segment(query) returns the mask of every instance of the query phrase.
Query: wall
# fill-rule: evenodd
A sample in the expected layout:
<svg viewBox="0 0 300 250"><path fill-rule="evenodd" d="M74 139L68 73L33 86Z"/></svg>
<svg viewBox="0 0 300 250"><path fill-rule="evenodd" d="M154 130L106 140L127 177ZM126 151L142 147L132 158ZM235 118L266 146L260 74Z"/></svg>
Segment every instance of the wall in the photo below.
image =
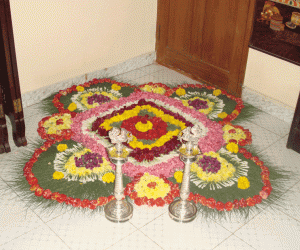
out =
<svg viewBox="0 0 300 250"><path fill-rule="evenodd" d="M109 67L137 56L155 51L155 39L157 4L156 0L144 0L138 1L132 0L19 0L10 0L15 43L21 90L22 94L52 84L87 73Z"/></svg>
<svg viewBox="0 0 300 250"><path fill-rule="evenodd" d="M244 84L244 86L256 91L257 92L290 107L293 111L296 106L300 90L300 67L296 65L277 58L258 51L253 49L249 49L248 59Z"/></svg>

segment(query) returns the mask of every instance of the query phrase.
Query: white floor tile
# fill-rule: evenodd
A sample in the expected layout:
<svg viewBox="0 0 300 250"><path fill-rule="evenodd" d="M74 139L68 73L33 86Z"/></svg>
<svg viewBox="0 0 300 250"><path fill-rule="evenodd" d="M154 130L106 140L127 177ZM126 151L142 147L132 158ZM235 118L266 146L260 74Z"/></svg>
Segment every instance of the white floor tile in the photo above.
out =
<svg viewBox="0 0 300 250"><path fill-rule="evenodd" d="M1 249L6 250L12 250L10 249L19 250L47 250L47 249L51 250L55 249L60 250L65 250L70 248L47 226L43 224L35 229L25 234L24 234L17 238L5 244L0 246Z"/></svg>
<svg viewBox="0 0 300 250"><path fill-rule="evenodd" d="M263 210L257 209L259 210L255 210L255 212L251 212L251 213L247 218L239 217L236 215L231 215L229 219L228 215L226 218L218 219L213 220L218 224L225 228L229 231L233 233L236 231L251 220L254 217L262 211Z"/></svg>
<svg viewBox="0 0 300 250"><path fill-rule="evenodd" d="M147 73L148 74L150 74L161 70L165 70L166 68L167 67L157 64L153 64L140 68L139 69Z"/></svg>
<svg viewBox="0 0 300 250"><path fill-rule="evenodd" d="M137 69L132 71L122 74L112 77L115 78L113 79L119 82L130 83L134 83L134 80L142 77L148 75L147 73L141 70Z"/></svg>
<svg viewBox="0 0 300 250"><path fill-rule="evenodd" d="M147 250L161 250L163 249L154 242L147 237L141 232L140 231L136 231L128 236L111 247L108 248L108 250L142 250L140 249Z"/></svg>
<svg viewBox="0 0 300 250"><path fill-rule="evenodd" d="M256 249L254 248L234 235L231 235L231 236L215 248L213 249L216 250L242 250L240 249L247 250L252 250Z"/></svg>
<svg viewBox="0 0 300 250"><path fill-rule="evenodd" d="M188 77L173 70L166 68L165 69L151 73L151 75L149 75L139 78L133 81L139 84L143 84L149 82L157 83L161 83L165 84L169 86L175 87L181 84L187 83L189 84L193 84L200 83Z"/></svg>
<svg viewBox="0 0 300 250"><path fill-rule="evenodd" d="M109 221L102 215L90 217L78 214L75 216L71 216L67 213L46 223L71 249L105 249L111 246L115 243L124 238L133 232L137 230L132 224L128 222L124 223L113 223Z"/></svg>
<svg viewBox="0 0 300 250"><path fill-rule="evenodd" d="M300 163L300 154L290 149L286 148L287 141L289 136L285 136L278 141L262 152L262 154L270 160L270 162L279 168L288 171L292 171L293 175L292 176L293 178L297 178L299 181L300 167L299 169ZM292 185L287 188L289 188L294 185ZM294 183L290 182L292 183L290 184L296 184Z"/></svg>
<svg viewBox="0 0 300 250"><path fill-rule="evenodd" d="M252 143L250 146L246 146L244 147L250 149L252 148L259 151L260 152L264 150L273 144L281 138L280 136L271 132L266 129L259 126L251 122L244 122L237 124L239 125L246 129L250 129L249 130L252 134Z"/></svg>
<svg viewBox="0 0 300 250"><path fill-rule="evenodd" d="M273 211L272 209L268 208L267 210L261 213L234 234L252 246L257 249L265 249L263 250L272 249L287 249L291 250L294 249L299 249L300 241L300 222L277 210Z"/></svg>
<svg viewBox="0 0 300 250"><path fill-rule="evenodd" d="M190 249L212 249L232 234L227 230L216 223L212 221L209 224L197 218L192 222L184 224L175 222L170 218L168 213L164 214L140 229L142 232L164 249Z"/></svg>
<svg viewBox="0 0 300 250"><path fill-rule="evenodd" d="M1 197L1 205L0 209L1 213L0 220L0 245L5 243L33 229L39 226L43 223L30 209L24 209L24 206L21 205L17 198L16 200L7 197L7 198Z"/></svg>
<svg viewBox="0 0 300 250"><path fill-rule="evenodd" d="M286 194L283 195L278 202L277 202L279 206L277 208L288 215L297 220L300 221L300 183L297 183L297 184L287 191Z"/></svg>
<svg viewBox="0 0 300 250"><path fill-rule="evenodd" d="M140 228L152 221L159 216L168 211L168 206L160 207L155 207L157 206L152 207L144 206L140 206L134 205L134 211L132 219L130 221L135 227Z"/></svg>
<svg viewBox="0 0 300 250"><path fill-rule="evenodd" d="M279 119L278 118L268 114L264 112L261 112L255 116L255 119L253 119L253 123L254 123L276 134L280 136L284 136L288 134L290 130L291 124L290 124Z"/></svg>

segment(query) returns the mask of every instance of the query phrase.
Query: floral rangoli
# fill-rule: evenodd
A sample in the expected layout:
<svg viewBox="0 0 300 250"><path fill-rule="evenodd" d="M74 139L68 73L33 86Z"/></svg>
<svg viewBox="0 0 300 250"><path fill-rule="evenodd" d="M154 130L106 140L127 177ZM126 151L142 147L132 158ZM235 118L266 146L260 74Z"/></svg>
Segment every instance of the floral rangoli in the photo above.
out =
<svg viewBox="0 0 300 250"><path fill-rule="evenodd" d="M243 101L223 91L210 86L185 84L172 89L161 83L148 83L138 87L105 79L95 79L84 84L59 91L52 102L59 111L44 118L39 123L38 134L46 141L34 153L23 169L30 190L35 196L77 207L93 209L100 208L112 199L115 176L115 167L109 160L106 149L112 145L107 134L113 127L124 128L133 134L133 140L125 145L133 150L128 155L128 162L123 165L123 169L125 188L123 193L137 205L162 206L169 204L178 196L182 180L184 164L179 157L178 150L181 144L177 137L180 132L187 127L200 126L203 132L202 137L198 142L201 153L196 162L191 165L191 192L189 198L199 205L213 210L224 211L236 210L255 206L268 198L272 190L269 168L257 157L242 147L252 143L251 131L230 123L239 115L243 107Z"/></svg>

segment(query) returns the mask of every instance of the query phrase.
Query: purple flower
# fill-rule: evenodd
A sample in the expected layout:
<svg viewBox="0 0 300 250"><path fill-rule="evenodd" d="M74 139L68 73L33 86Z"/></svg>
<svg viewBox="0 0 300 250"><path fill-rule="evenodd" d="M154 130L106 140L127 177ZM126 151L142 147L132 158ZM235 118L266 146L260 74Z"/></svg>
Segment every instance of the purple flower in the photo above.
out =
<svg viewBox="0 0 300 250"><path fill-rule="evenodd" d="M100 164L103 163L102 157L100 154L96 153L91 153L89 152L84 155L83 154L80 158L76 157L75 158L75 163L76 167L84 167L90 169L92 169L96 167L99 167Z"/></svg>
<svg viewBox="0 0 300 250"><path fill-rule="evenodd" d="M202 166L203 171L207 172L207 173L211 172L212 173L216 173L220 170L221 166L221 163L215 158L208 156L204 155L202 159L200 159L198 163L201 168Z"/></svg>
<svg viewBox="0 0 300 250"><path fill-rule="evenodd" d="M190 100L189 99L188 104L193 107L197 110L202 109L206 109L208 108L207 101L202 100L198 99L196 99L192 101Z"/></svg>

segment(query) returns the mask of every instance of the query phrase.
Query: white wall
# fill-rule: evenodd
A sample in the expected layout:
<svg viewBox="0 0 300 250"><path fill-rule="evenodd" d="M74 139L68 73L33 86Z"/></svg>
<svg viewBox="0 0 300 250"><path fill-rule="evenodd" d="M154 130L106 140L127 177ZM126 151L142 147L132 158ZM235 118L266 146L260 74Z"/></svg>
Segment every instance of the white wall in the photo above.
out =
<svg viewBox="0 0 300 250"><path fill-rule="evenodd" d="M155 39L157 4L157 0L10 0L15 43L21 90L22 94L61 81L118 64L134 57L155 51Z"/></svg>
<svg viewBox="0 0 300 250"><path fill-rule="evenodd" d="M300 66L293 64L277 58L258 51L250 48L249 52L244 85L244 86L256 91L268 97L286 105L294 109L296 106L300 90Z"/></svg>
<svg viewBox="0 0 300 250"><path fill-rule="evenodd" d="M10 0L19 75L22 94L52 84L71 78L118 64L134 57L155 51L155 37L157 5L157 0ZM294 108L299 94L300 86L300 67L255 50L250 49L249 54L244 85L249 88Z"/></svg>

